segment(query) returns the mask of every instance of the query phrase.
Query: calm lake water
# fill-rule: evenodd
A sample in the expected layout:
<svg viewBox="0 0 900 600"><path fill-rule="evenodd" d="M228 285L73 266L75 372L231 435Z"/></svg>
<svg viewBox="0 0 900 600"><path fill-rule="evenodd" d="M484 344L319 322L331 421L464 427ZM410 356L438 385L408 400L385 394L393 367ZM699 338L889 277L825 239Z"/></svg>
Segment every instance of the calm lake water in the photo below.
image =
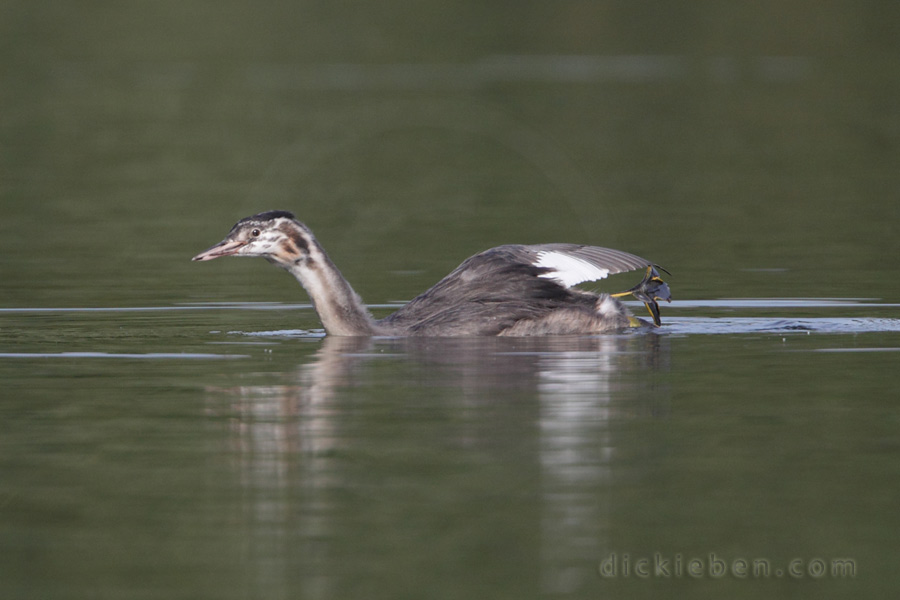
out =
<svg viewBox="0 0 900 600"><path fill-rule="evenodd" d="M291 2L190 2L41 4L0 0L0 514L0 598L798 598L888 597L900 588L896 564L900 493L900 295L896 259L900 251L900 14L892 1L730 9L711 3L658 6L620 2L525 3L514 7L434 2L354 8ZM667 267L674 297L657 332L553 339L326 339L305 295L292 278L257 259L190 263L190 257L221 239L238 218L274 207L292 211L308 224L378 317L414 297L476 251L505 243L582 242L631 251ZM624 274L599 287L614 292L636 283Z"/></svg>

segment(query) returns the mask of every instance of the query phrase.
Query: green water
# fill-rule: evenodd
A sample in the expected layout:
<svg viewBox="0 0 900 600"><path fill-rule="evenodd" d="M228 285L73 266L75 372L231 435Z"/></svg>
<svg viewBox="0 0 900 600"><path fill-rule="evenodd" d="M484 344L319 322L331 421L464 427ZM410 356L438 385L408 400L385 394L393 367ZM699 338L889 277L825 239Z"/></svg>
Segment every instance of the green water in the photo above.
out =
<svg viewBox="0 0 900 600"><path fill-rule="evenodd" d="M425 3L361 6L283 2L28 3L0 2L0 598L788 598L887 597L900 588L895 566L900 445L897 410L900 304L896 262L900 216L900 15L891 1L724 9L719 4L535 3L512 5ZM292 278L259 260L189 261L244 216L272 208L291 210L309 225L362 297L381 315L425 289L471 254L502 243L579 242L621 248L665 265L676 302L665 307L659 334L542 340L325 340L306 297ZM621 289L635 283L624 275L603 287Z"/></svg>

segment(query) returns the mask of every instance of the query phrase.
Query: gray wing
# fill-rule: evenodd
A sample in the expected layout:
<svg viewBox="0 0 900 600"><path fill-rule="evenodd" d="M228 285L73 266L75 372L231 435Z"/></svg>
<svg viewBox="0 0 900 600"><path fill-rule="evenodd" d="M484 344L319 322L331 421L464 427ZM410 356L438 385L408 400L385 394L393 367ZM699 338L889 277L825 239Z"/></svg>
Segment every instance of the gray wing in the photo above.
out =
<svg viewBox="0 0 900 600"><path fill-rule="evenodd" d="M592 310L595 297L569 288L582 282L603 279L609 275L644 268L653 263L635 255L607 248L571 244L502 245L471 257L434 286L382 321L382 325L426 330L451 325L465 329L460 334L487 335L503 329L524 318L535 318L561 307L575 307L583 303L586 310Z"/></svg>

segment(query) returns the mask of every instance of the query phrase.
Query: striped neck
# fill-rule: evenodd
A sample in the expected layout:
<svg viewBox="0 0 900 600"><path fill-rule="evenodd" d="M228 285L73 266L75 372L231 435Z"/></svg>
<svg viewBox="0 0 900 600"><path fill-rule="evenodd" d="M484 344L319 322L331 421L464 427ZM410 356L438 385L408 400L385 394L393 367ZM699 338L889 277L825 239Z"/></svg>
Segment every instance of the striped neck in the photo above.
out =
<svg viewBox="0 0 900 600"><path fill-rule="evenodd" d="M368 336L376 333L374 320L359 297L312 235L301 230L308 251L291 263L283 266L299 281L308 294L327 334L339 336Z"/></svg>

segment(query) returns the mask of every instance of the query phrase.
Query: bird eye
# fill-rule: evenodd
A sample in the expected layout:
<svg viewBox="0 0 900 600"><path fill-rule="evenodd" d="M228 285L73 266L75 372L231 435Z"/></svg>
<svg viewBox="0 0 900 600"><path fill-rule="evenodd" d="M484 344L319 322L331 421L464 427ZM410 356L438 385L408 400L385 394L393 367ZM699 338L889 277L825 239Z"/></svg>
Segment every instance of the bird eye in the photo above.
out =
<svg viewBox="0 0 900 600"><path fill-rule="evenodd" d="M260 230L258 229L253 229L251 233L251 236L254 237L258 237L260 234Z"/></svg>

